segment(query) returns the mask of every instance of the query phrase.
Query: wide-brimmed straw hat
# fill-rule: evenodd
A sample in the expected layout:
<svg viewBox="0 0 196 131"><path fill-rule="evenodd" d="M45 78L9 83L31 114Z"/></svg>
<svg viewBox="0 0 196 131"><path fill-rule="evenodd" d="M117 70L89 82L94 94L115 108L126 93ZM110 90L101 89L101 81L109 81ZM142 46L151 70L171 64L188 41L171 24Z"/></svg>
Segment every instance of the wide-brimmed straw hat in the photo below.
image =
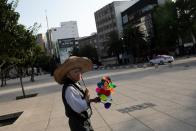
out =
<svg viewBox="0 0 196 131"><path fill-rule="evenodd" d="M54 73L54 77L55 81L59 83L59 84L63 84L63 80L65 76L66 76L68 72L76 68L80 68L82 72L82 73L86 72L90 70L92 70L93 65L91 60L85 57L72 56L70 57L66 60L65 61L65 62L56 69Z"/></svg>

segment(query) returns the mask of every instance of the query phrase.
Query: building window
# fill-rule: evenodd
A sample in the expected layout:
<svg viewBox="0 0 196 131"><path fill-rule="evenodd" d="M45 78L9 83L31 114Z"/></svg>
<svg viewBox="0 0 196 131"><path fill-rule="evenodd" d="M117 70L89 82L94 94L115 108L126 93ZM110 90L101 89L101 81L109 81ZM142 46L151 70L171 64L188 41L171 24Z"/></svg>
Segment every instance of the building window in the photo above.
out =
<svg viewBox="0 0 196 131"><path fill-rule="evenodd" d="M116 27L116 23L113 23L113 27Z"/></svg>
<svg viewBox="0 0 196 131"><path fill-rule="evenodd" d="M126 24L128 21L128 16L126 15L124 16L123 17L123 24Z"/></svg>
<svg viewBox="0 0 196 131"><path fill-rule="evenodd" d="M143 14L144 13L148 11L153 9L154 5L149 5L145 7L142 9Z"/></svg>

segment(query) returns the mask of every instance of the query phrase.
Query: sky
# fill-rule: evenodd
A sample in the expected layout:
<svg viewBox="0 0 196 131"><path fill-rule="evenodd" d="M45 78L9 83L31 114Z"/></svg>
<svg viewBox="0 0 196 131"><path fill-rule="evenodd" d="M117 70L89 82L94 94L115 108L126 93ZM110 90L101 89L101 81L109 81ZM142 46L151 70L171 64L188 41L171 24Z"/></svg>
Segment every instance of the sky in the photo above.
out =
<svg viewBox="0 0 196 131"><path fill-rule="evenodd" d="M41 28L39 29L38 33L45 33L47 29L46 15L46 13L48 18L49 28L54 27L60 27L60 22L71 21L77 21L78 30L79 34L80 37L87 36L91 35L94 32L96 32L96 26L95 22L94 13L95 12L104 6L112 2L114 0L19 0L18 7L17 5L16 11L20 13L20 16L19 23L23 24L27 27L33 26L32 25L36 22L39 24L41 24ZM123 0L119 0L117 1L121 1Z"/></svg>

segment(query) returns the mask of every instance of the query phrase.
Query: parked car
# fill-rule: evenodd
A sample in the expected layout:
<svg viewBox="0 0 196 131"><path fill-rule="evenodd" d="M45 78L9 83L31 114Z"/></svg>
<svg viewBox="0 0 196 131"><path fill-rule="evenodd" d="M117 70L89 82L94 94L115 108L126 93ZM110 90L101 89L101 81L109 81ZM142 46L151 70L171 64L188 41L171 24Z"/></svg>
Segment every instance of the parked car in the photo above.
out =
<svg viewBox="0 0 196 131"><path fill-rule="evenodd" d="M157 55L155 58L150 60L149 62L151 65L158 64L170 63L174 61L174 57L173 56L165 55Z"/></svg>

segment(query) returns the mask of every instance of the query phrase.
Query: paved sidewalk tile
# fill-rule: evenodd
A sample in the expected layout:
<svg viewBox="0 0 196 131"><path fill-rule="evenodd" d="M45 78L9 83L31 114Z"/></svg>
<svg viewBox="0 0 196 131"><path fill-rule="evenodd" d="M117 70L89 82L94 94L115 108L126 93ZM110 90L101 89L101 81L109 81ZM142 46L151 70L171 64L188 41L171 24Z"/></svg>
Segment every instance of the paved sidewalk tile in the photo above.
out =
<svg viewBox="0 0 196 131"><path fill-rule="evenodd" d="M145 125L139 121L135 119L134 119L127 121L118 123L114 125L112 125L112 130L115 131L121 131L123 128L123 131L153 131L153 130Z"/></svg>

